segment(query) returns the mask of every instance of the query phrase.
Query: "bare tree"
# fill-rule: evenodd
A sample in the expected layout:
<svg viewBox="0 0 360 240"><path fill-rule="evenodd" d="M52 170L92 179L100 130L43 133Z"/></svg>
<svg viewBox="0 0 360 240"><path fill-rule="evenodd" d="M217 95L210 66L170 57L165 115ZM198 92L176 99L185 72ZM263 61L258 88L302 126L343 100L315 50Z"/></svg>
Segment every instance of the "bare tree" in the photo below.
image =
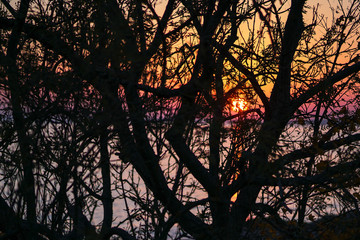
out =
<svg viewBox="0 0 360 240"><path fill-rule="evenodd" d="M13 1L1 0L0 23L0 91L1 96L0 149L0 207L5 214L0 215L0 237L11 239L180 239L184 238L207 239L237 239L261 236L259 224L266 222L277 230L274 238L282 235L293 239L312 233L305 226L330 214L341 214L351 211L358 212L360 155L359 62L360 1L331 1L315 5L304 0L200 1L176 0L161 1L115 0L98 1L28 0Z"/></svg>

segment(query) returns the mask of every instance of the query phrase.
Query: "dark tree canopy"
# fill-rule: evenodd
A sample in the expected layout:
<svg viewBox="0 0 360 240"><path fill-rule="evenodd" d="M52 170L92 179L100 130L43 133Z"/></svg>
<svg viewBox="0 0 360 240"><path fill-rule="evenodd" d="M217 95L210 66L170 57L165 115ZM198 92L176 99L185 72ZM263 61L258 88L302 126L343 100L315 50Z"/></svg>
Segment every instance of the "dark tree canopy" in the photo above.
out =
<svg viewBox="0 0 360 240"><path fill-rule="evenodd" d="M0 239L250 239L260 237L292 239L338 237L345 231L335 232L335 228L321 229L327 219L359 217L360 151L360 75L360 4L359 0L314 2L303 0L167 0L110 0L98 1L48 0L0 1ZM346 231L354 236L360 232Z"/></svg>

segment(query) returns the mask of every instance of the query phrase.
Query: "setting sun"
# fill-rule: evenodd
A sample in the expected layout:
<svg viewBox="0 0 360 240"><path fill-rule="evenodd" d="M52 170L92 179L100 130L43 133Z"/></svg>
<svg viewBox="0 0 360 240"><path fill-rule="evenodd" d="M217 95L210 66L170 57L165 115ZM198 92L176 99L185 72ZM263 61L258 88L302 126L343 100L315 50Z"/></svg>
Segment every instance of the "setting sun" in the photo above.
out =
<svg viewBox="0 0 360 240"><path fill-rule="evenodd" d="M232 101L232 110L236 112L244 111L248 109L248 103L243 99L236 99Z"/></svg>

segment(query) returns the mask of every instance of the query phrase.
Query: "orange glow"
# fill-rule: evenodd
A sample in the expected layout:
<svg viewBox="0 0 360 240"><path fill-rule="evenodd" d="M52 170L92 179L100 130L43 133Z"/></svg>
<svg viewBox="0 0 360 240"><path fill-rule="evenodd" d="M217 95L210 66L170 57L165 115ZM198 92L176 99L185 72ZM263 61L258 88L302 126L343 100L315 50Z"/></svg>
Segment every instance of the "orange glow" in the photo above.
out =
<svg viewBox="0 0 360 240"><path fill-rule="evenodd" d="M237 99L232 101L232 109L234 112L238 112L247 110L248 108L248 103L243 99Z"/></svg>
<svg viewBox="0 0 360 240"><path fill-rule="evenodd" d="M230 201L233 203L236 201L238 194L239 193L236 193L232 196Z"/></svg>

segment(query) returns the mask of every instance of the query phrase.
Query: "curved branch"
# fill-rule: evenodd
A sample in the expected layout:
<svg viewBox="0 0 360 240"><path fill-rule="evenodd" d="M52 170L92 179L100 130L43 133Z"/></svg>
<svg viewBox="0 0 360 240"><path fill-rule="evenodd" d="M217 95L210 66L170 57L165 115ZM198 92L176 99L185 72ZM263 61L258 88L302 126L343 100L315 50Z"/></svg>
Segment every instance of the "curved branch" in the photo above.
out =
<svg viewBox="0 0 360 240"><path fill-rule="evenodd" d="M256 93L260 98L265 108L265 112L269 107L269 101L264 92L257 81L255 75L250 71L230 54L229 52L225 50L223 46L217 43L214 43L216 49L227 58L234 67L245 75L248 79L252 85Z"/></svg>
<svg viewBox="0 0 360 240"><path fill-rule="evenodd" d="M51 31L44 26L37 26L27 23L25 23L22 29L23 32L30 37L38 41L46 47L47 47L59 55L62 56L74 66L78 72L82 72L82 76L92 76L89 72L91 68L88 65L84 58L76 53L71 46L70 46L64 41L62 39L61 35L55 32ZM8 30L13 27L15 23L15 19L11 19L3 17L0 17L0 29Z"/></svg>
<svg viewBox="0 0 360 240"><path fill-rule="evenodd" d="M337 164L337 165L332 167L328 167L323 171L315 175L311 176L305 176L290 178L284 178L280 179L271 177L272 178L262 177L257 177L255 181L256 184L268 186L278 186L279 180L283 186L297 186L309 184L315 184L334 183L334 184L347 181L353 179L353 175L347 173L352 172L356 169L360 169L360 155L357 155L356 160L344 163ZM336 176L344 172L346 175L342 176Z"/></svg>
<svg viewBox="0 0 360 240"><path fill-rule="evenodd" d="M341 70L333 75L326 78L321 81L316 85L308 89L305 93L301 94L298 98L293 100L291 105L293 109L297 109L299 107L312 97L322 91L326 91L328 88L342 80L360 71L360 62L359 62L345 68Z"/></svg>
<svg viewBox="0 0 360 240"><path fill-rule="evenodd" d="M313 156L314 154L316 155L319 151L327 151L335 149L345 145L350 144L357 141L360 141L360 134L354 134L341 139L338 139L324 143L321 144L317 143L309 147L297 150L285 155L276 161L274 164L280 166L278 167L283 166L287 164L296 160Z"/></svg>

